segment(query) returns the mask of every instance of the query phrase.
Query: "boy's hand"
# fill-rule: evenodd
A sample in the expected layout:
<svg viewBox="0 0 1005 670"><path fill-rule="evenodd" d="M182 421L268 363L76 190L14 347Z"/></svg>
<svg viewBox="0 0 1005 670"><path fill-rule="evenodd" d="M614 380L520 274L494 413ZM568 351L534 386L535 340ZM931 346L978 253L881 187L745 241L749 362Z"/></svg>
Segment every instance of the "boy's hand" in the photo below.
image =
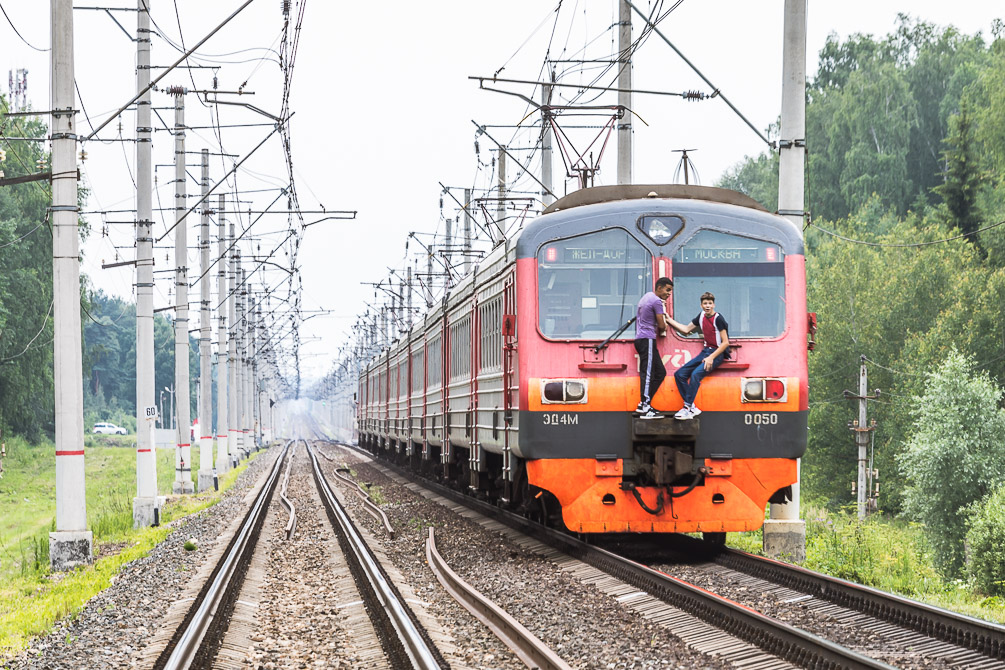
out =
<svg viewBox="0 0 1005 670"><path fill-rule="evenodd" d="M703 365L706 372L710 372L712 369L713 361L711 357L706 357L703 361Z"/></svg>

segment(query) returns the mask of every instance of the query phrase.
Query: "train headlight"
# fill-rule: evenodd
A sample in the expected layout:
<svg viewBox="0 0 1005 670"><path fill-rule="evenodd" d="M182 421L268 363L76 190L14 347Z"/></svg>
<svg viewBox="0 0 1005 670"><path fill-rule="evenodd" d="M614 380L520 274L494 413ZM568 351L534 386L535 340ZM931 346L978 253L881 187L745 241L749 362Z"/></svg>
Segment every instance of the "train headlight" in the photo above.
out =
<svg viewBox="0 0 1005 670"><path fill-rule="evenodd" d="M584 379L561 379L557 380L541 380L541 403L546 404L583 404L587 403L588 382Z"/></svg>
<svg viewBox="0 0 1005 670"><path fill-rule="evenodd" d="M741 402L783 402L787 400L787 383L785 379L775 378L741 378Z"/></svg>
<svg viewBox="0 0 1005 670"><path fill-rule="evenodd" d="M586 396L586 385L585 381L575 380L566 380L564 384L565 388L565 397L567 402L580 402L584 400Z"/></svg>

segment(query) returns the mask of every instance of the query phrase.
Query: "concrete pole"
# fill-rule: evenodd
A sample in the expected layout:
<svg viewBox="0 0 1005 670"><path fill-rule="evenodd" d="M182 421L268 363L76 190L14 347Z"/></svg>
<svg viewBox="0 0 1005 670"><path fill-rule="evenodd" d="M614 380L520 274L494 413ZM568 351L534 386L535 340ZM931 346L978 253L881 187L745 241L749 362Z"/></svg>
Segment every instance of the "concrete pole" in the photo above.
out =
<svg viewBox="0 0 1005 670"><path fill-rule="evenodd" d="M51 0L51 97L53 109L51 122L53 263L56 512L56 531L50 533L50 562L52 569L61 571L92 562L93 534L87 528L85 493L82 357L81 345L78 201L74 99L74 52L72 0Z"/></svg>
<svg viewBox="0 0 1005 670"><path fill-rule="evenodd" d="M542 110L542 175L541 180L543 185L542 192L542 200L545 206L549 205L555 200L551 194L554 190L553 183L553 155L552 139L553 131L550 120L551 116L547 110ZM542 106L551 106L553 87L547 84L542 87L541 96ZM552 68L550 76L553 83L555 79L555 72Z"/></svg>
<svg viewBox="0 0 1005 670"><path fill-rule="evenodd" d="M506 169L506 158L505 147L500 147L498 153L497 164L498 202L497 206L496 225L498 232L497 244L505 239L505 224L506 210L505 201L507 192Z"/></svg>
<svg viewBox="0 0 1005 670"><path fill-rule="evenodd" d="M156 413L149 410L154 406L155 376L153 289L152 176L152 159L151 93L147 90L136 103L136 197L137 215L136 238L136 337L137 493L133 503L134 527L146 527L159 523L159 511L161 504L157 489L155 431ZM150 82L151 33L150 29L149 0L138 0L137 23L137 59L136 82L137 92L145 90Z"/></svg>
<svg viewBox="0 0 1005 670"><path fill-rule="evenodd" d="M177 86L169 91L175 97L175 205L177 226L175 230L175 297L176 307L175 330L175 378L176 408L178 423L176 437L176 476L173 485L173 493L194 493L192 477L189 358L188 311L188 277L187 222L183 219L187 210L184 102L185 90Z"/></svg>
<svg viewBox="0 0 1005 670"><path fill-rule="evenodd" d="M227 424L229 459L232 466L236 466L240 457L239 408L239 392L238 351L237 347L238 339L237 301L235 296L237 277L237 261L239 254L235 248L231 253L228 260L228 275L227 308L230 332L228 342L228 401ZM228 241L232 243L235 236L235 225L230 223Z"/></svg>
<svg viewBox="0 0 1005 670"><path fill-rule="evenodd" d="M446 236L445 234L446 241L444 249L444 258L447 270L446 280L446 284L448 287L452 285L451 279L452 275L452 256L453 234L453 220L448 217L445 221Z"/></svg>
<svg viewBox="0 0 1005 670"><path fill-rule="evenodd" d="M246 453L249 454L254 446L251 433L253 420L252 409L252 391L251 356L250 350L252 333L250 326L251 318L250 288L247 283L247 271L242 269L242 297L244 313L244 321L242 325L242 375L243 381L242 398L244 404L242 430Z"/></svg>
<svg viewBox="0 0 1005 670"><path fill-rule="evenodd" d="M199 429L200 463L198 477L198 491L206 491L214 488L214 465L212 420L211 333L212 329L211 308L211 282L209 276L210 252L210 231L209 218L211 206L208 199L204 199L201 208L200 233L200 323L199 355L200 361L200 378ZM209 156L208 149L201 149L201 197L207 198L210 186L209 179Z"/></svg>
<svg viewBox="0 0 1005 670"><path fill-rule="evenodd" d="M632 135L631 112L627 111L632 105L632 94L628 92L632 85L631 62L632 31L631 20L631 9L628 0L619 0L619 59L618 98L619 106L626 108L618 124L618 151L617 184L631 184L633 179L632 172Z"/></svg>
<svg viewBox="0 0 1005 670"><path fill-rule="evenodd" d="M413 307L412 286L413 285L412 274L412 269L410 265L406 269L406 285L405 289L406 303L406 323L408 328L411 328L413 321L413 315L412 311Z"/></svg>
<svg viewBox="0 0 1005 670"><path fill-rule="evenodd" d="M426 281L426 299L427 309L432 307L433 301L432 272L432 246L427 252Z"/></svg>
<svg viewBox="0 0 1005 670"><path fill-rule="evenodd" d="M471 189L464 189L464 203L465 207L464 214L463 239L463 248L464 256L463 260L464 274L466 275L470 272L472 264L472 258L471 254L472 248L472 218L469 211L471 200Z"/></svg>
<svg viewBox="0 0 1005 670"><path fill-rule="evenodd" d="M806 17L806 0L784 0L782 105L780 130L779 213L787 218L801 231L803 226L805 145ZM765 523L763 533L764 551L771 556L787 555L796 561L805 559L805 522L800 519L799 463L797 460L797 482L791 486L792 493L788 504L770 504L770 517Z"/></svg>
<svg viewBox="0 0 1005 670"><path fill-rule="evenodd" d="M248 453L247 443L244 429L245 409L244 343L245 313L243 297L244 287L236 288L231 298L235 303L236 318L234 322L234 336L236 344L235 360L236 378L234 389L237 402L236 412L233 417L237 433L238 460L242 460L247 457ZM243 275L241 258L240 253L236 253L235 270L235 286L241 285Z"/></svg>
<svg viewBox="0 0 1005 670"><path fill-rule="evenodd" d="M226 196L221 194L218 199L218 238L217 285L219 302L218 313L217 382L217 428L216 432L217 450L215 467L218 475L230 470L230 462L228 448L229 422L228 418L229 402L229 338L227 328L227 317L229 300L227 298L227 235L225 219L225 208Z"/></svg>
<svg viewBox="0 0 1005 670"><path fill-rule="evenodd" d="M857 430L855 432L855 437L858 448L857 505L858 520L866 519L866 502L868 495L866 475L869 437L867 419L867 396L868 392L867 383L867 370L865 356L861 356L860 365L859 394L859 409Z"/></svg>
<svg viewBox="0 0 1005 670"><path fill-rule="evenodd" d="M250 431L250 445L257 448L257 431L255 405L256 405L257 387L255 358L256 350L256 339L255 335L256 325L256 301L249 296L247 306L247 321L248 327L246 345L248 353L247 358L248 362L246 370L248 389L247 397L248 409L248 423Z"/></svg>

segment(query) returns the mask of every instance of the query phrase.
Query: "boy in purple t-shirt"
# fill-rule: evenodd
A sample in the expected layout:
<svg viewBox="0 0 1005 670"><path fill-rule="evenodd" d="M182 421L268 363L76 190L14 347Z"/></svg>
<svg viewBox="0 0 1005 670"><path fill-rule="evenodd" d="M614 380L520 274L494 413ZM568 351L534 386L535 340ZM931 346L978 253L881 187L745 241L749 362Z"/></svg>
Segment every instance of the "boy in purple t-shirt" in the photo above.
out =
<svg viewBox="0 0 1005 670"><path fill-rule="evenodd" d="M666 277L661 277L656 281L654 292L647 292L638 303L636 319L636 337L634 344L639 357L640 367L640 402L636 409L642 419L662 418L660 414L651 408L652 398L665 378L666 371L656 344L657 333L665 335L667 327L665 301L671 293L673 284L672 280Z"/></svg>

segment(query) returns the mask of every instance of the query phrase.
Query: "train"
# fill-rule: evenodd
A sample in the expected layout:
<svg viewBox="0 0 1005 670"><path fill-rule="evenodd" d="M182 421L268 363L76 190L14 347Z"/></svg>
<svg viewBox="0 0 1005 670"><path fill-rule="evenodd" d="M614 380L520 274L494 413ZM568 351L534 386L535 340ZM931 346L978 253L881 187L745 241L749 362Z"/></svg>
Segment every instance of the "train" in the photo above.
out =
<svg viewBox="0 0 1005 670"><path fill-rule="evenodd" d="M799 227L737 191L693 185L622 185L585 188L556 200L512 238L500 243L390 346L362 367L356 399L358 442L364 449L541 521L583 534L628 533L699 533L722 542L726 533L761 528L767 503L786 503L797 480L797 460L806 450L808 402L807 351L813 347L814 317L806 311L806 279L802 232ZM702 350L700 331L686 338L672 331L657 342L669 375L651 402L666 418L642 421L633 411L639 401L639 360L633 345L636 304L661 276L673 278L672 316L685 324L700 312L699 297L708 290L728 322L732 356L704 380L695 403L704 411L689 421L671 417L683 404L671 372Z"/></svg>

